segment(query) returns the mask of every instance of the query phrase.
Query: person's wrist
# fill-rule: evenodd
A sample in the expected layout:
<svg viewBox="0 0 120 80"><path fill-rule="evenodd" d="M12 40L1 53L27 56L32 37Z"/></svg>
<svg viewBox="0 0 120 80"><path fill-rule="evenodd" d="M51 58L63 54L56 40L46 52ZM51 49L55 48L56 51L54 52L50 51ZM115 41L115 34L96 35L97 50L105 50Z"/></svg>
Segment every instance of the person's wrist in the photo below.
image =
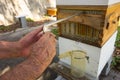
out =
<svg viewBox="0 0 120 80"><path fill-rule="evenodd" d="M17 45L19 49L21 56L22 57L26 57L30 56L31 52L30 54L30 51L32 47L32 45L28 46L29 47L24 46L21 42L18 41L18 45Z"/></svg>
<svg viewBox="0 0 120 80"><path fill-rule="evenodd" d="M16 50L21 51L23 48L20 42L18 41L14 43L16 47Z"/></svg>

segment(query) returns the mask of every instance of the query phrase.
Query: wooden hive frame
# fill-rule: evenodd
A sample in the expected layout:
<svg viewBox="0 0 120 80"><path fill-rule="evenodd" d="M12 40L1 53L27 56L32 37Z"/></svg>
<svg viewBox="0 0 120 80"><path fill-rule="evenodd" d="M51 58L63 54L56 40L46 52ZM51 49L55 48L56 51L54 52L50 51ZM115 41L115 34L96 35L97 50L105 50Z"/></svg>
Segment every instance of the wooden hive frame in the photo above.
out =
<svg viewBox="0 0 120 80"><path fill-rule="evenodd" d="M107 6L108 5L104 6L78 6L74 5L70 6L72 5L67 6L63 5L58 5L57 7L58 11L57 16L58 19L64 18L68 16L70 16L76 13L83 12L83 14L81 14L78 16L76 16L73 18L58 24L59 27L60 25L59 30L60 36L68 38L75 40L79 40L80 41L94 46L101 47L104 45L104 44L112 35L117 29L118 25L118 21L120 21L118 19L120 15L120 11L119 6L120 8L120 3L118 3L113 5ZM73 24L74 22L75 27L73 32L73 28L69 29L69 28L71 26L68 25ZM66 33L62 33L65 32L65 26L63 29L62 25L66 26L66 27ZM85 33L86 35L83 38L83 36ZM76 25L79 26L77 29ZM77 33L78 31L78 35L76 35ZM89 35L93 34L92 35L92 36ZM69 26L68 28L67 26ZM82 26L84 27L81 27Z"/></svg>

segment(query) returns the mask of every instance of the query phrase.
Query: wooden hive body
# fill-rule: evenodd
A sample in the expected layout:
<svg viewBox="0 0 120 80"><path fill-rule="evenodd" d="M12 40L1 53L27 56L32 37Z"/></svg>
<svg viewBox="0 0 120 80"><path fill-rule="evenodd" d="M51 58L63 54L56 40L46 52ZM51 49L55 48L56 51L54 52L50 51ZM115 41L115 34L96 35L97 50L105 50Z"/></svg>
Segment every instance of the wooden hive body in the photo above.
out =
<svg viewBox="0 0 120 80"><path fill-rule="evenodd" d="M70 16L76 13L81 13L81 14L70 19L59 24L59 28L60 36L75 40L83 42L94 46L101 47L105 44L105 43L112 35L117 29L119 20L120 12L120 3L115 3L117 4L105 5L57 5L58 12L57 14L57 18L60 19L64 18L68 16Z"/></svg>

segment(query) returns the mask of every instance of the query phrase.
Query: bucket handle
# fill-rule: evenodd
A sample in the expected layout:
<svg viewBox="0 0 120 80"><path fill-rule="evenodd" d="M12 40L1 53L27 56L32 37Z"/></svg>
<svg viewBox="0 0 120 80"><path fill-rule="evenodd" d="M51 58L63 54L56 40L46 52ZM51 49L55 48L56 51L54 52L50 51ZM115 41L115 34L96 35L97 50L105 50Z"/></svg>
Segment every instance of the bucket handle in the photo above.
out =
<svg viewBox="0 0 120 80"><path fill-rule="evenodd" d="M81 58L75 57L73 58L75 59L82 59L86 58L89 64L89 56L86 56Z"/></svg>

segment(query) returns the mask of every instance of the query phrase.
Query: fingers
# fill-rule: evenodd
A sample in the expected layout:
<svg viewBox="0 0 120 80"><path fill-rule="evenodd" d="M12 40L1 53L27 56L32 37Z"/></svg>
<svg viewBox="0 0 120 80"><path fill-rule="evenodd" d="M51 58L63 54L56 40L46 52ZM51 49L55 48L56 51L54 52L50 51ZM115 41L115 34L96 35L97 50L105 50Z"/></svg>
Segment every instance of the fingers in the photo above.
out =
<svg viewBox="0 0 120 80"><path fill-rule="evenodd" d="M49 39L50 33L46 33L42 35L42 36L38 41L39 43L39 40L42 44L46 44L44 43L47 42Z"/></svg>
<svg viewBox="0 0 120 80"><path fill-rule="evenodd" d="M47 46L46 49L47 54L46 52L48 60L52 60L56 53L56 40L54 35L52 33L52 36L50 32L49 37L49 39L46 46Z"/></svg>
<svg viewBox="0 0 120 80"><path fill-rule="evenodd" d="M48 60L52 60L55 55L56 51L56 41L54 36L50 33L44 33L46 34L42 35L42 37L33 45L31 53L31 56L36 58L36 59L42 63L46 62Z"/></svg>
<svg viewBox="0 0 120 80"><path fill-rule="evenodd" d="M47 46L47 52L49 52L49 55L51 58L55 56L56 50L56 41L55 37L50 35L48 45L47 44L48 48Z"/></svg>
<svg viewBox="0 0 120 80"><path fill-rule="evenodd" d="M51 36L55 37L57 36L52 33L50 33Z"/></svg>
<svg viewBox="0 0 120 80"><path fill-rule="evenodd" d="M33 49L37 51L38 48L38 50L46 46L46 43L49 39L49 34L46 34L42 35L42 37L33 45Z"/></svg>
<svg viewBox="0 0 120 80"><path fill-rule="evenodd" d="M20 38L20 42L25 43L25 44L29 43L29 45L30 45L38 40L38 36L40 38L42 34L41 31L42 33L43 27L44 26L40 27L40 28L33 31L24 36L21 40Z"/></svg>
<svg viewBox="0 0 120 80"><path fill-rule="evenodd" d="M53 49L53 52L56 48L56 41L55 37L50 35L49 42L50 45L48 46L52 46L48 48L51 48L51 52Z"/></svg>
<svg viewBox="0 0 120 80"><path fill-rule="evenodd" d="M41 33L40 31L38 35L37 33L37 36L35 38L36 41L40 39L43 35L43 31L41 31Z"/></svg>
<svg viewBox="0 0 120 80"><path fill-rule="evenodd" d="M48 37L48 39L47 37L44 45L44 48L46 48L48 56L49 57L50 56L54 56L56 51L56 40L54 35L50 33L45 33Z"/></svg>
<svg viewBox="0 0 120 80"><path fill-rule="evenodd" d="M33 49L34 49L32 53L31 53L33 57L35 57L36 60L42 64L43 64L47 61L51 61L55 55L56 51L56 46L55 48L56 44L56 41L54 36L52 35L50 34L52 33L45 33L35 44Z"/></svg>
<svg viewBox="0 0 120 80"><path fill-rule="evenodd" d="M55 40L55 37L53 35L51 35L51 33L45 33L44 35L42 35L42 37L33 46L34 52L36 52L37 55L37 53L40 49L44 49L47 48L47 49L50 49L49 51L52 51L54 47L55 48L56 45L56 40ZM37 52L36 52L37 51Z"/></svg>
<svg viewBox="0 0 120 80"><path fill-rule="evenodd" d="M43 26L39 27L41 28L35 30L36 34L37 34L42 31L43 31Z"/></svg>
<svg viewBox="0 0 120 80"><path fill-rule="evenodd" d="M39 40L39 37L40 39L43 34L43 27L39 27L41 28L35 30L28 35L30 38L30 35L32 39L30 40L34 39L33 42L35 42Z"/></svg>
<svg viewBox="0 0 120 80"><path fill-rule="evenodd" d="M56 41L55 36L50 34L49 38L49 42L51 46L52 44L52 47L56 47Z"/></svg>
<svg viewBox="0 0 120 80"><path fill-rule="evenodd" d="M38 35L42 30L43 32L43 26L41 27L40 28L33 31L28 34L29 35L34 36Z"/></svg>

